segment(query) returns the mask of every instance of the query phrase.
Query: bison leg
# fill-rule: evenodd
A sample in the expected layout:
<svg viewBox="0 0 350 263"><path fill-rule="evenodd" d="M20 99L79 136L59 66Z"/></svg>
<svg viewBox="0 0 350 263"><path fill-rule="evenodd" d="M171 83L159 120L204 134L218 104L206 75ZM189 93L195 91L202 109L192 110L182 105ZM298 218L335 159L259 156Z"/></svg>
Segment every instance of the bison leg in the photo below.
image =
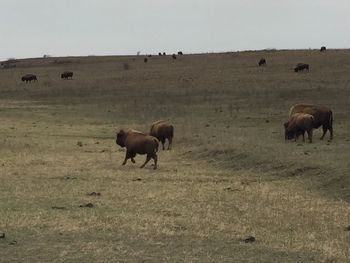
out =
<svg viewBox="0 0 350 263"><path fill-rule="evenodd" d="M124 160L122 164L123 165L125 165L126 164L128 159L127 155L126 155Z"/></svg>
<svg viewBox="0 0 350 263"><path fill-rule="evenodd" d="M312 143L312 138L313 132L314 131L310 130L308 132L307 130L309 142Z"/></svg>
<svg viewBox="0 0 350 263"><path fill-rule="evenodd" d="M124 165L126 164L128 159L131 158L133 163L133 157L136 156L131 153L127 151L125 157L124 162L121 164Z"/></svg>
<svg viewBox="0 0 350 263"><path fill-rule="evenodd" d="M153 158L154 160L154 169L157 169L157 154L154 154Z"/></svg>
<svg viewBox="0 0 350 263"><path fill-rule="evenodd" d="M305 133L304 132L302 133L303 141L305 144Z"/></svg>
<svg viewBox="0 0 350 263"><path fill-rule="evenodd" d="M328 129L327 126L323 125L322 127L323 131L323 134L320 139L323 140L326 133Z"/></svg>
<svg viewBox="0 0 350 263"><path fill-rule="evenodd" d="M165 138L162 138L161 141L162 145L162 149L165 150Z"/></svg>
<svg viewBox="0 0 350 263"><path fill-rule="evenodd" d="M168 150L171 150L172 146L172 138L170 138L172 137L168 138L169 143L168 146Z"/></svg>
<svg viewBox="0 0 350 263"><path fill-rule="evenodd" d="M146 164L150 161L151 157L151 156L147 154L147 156L145 162L140 168L144 168Z"/></svg>

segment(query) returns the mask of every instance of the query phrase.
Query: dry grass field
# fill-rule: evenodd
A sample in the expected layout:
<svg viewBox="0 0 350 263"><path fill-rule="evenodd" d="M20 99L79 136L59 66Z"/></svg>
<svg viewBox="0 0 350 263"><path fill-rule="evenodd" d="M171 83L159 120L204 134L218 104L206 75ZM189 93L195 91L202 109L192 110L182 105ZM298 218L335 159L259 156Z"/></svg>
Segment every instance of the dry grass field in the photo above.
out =
<svg viewBox="0 0 350 263"><path fill-rule="evenodd" d="M245 52L218 54L186 55L177 58L152 56L145 64L142 57L75 57L19 60L16 68L0 70L0 234L5 232L5 238L0 238L0 262L350 262L350 176L350 50L328 50L324 53L314 50ZM151 123L159 119L170 119L175 128L173 151L158 151L159 167L155 172L150 164L139 170L146 156L136 156L136 164L121 165L126 151L115 144L115 132L121 128L133 128L148 132ZM321 129L314 131L314 143L284 142L283 123L287 118L290 106L300 102L328 105L333 111L335 136L332 142L319 140ZM299 62L310 63L310 73L295 73L292 68ZM38 83L24 84L20 79L26 72L38 75ZM60 73L66 70L74 70L73 80L60 80ZM267 66L258 68L257 63L261 57L267 58ZM247 243L243 239L251 235L256 238L255 242ZM92 202L93 207L79 207ZM101 193L96 196L87 195L93 192Z"/></svg>

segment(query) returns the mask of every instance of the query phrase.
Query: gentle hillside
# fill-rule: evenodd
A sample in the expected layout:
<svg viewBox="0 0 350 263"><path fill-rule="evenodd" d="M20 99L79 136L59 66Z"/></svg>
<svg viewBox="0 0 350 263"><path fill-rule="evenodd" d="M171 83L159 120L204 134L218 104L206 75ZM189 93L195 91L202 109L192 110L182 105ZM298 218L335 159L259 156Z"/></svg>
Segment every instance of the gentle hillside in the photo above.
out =
<svg viewBox="0 0 350 263"><path fill-rule="evenodd" d="M154 261L301 262L331 260L346 261L350 256L348 245L350 234L345 228L350 225L350 162L350 119L349 115L350 95L350 50L328 50L322 53L314 50L295 51L245 52L218 54L184 55L176 58L151 56L145 64L142 56L108 57L76 57L18 60L14 68L0 69L0 117L1 121L0 174L0 235L3 231L7 237L0 240L0 262L48 261L63 262ZM159 169L154 172L149 164L145 169L138 169L146 157L137 155L135 165L130 162L121 167L125 152L115 144L115 132L121 128L133 128L147 132L152 122L158 119L170 119L176 129L173 150L159 152ZM320 140L321 129L314 131L314 143L284 142L283 122L287 120L289 108L299 102L327 105L332 109L334 116L334 141ZM299 62L309 63L311 68L309 73L294 73L293 68ZM38 83L25 84L20 78L27 73L37 74ZM60 80L60 73L66 70L74 71L73 80ZM255 236L256 242L246 244L242 239L250 235ZM267 58L267 66L259 68L257 64L261 57ZM79 208L79 204L93 203L93 208ZM100 192L101 196L88 196L92 192Z"/></svg>

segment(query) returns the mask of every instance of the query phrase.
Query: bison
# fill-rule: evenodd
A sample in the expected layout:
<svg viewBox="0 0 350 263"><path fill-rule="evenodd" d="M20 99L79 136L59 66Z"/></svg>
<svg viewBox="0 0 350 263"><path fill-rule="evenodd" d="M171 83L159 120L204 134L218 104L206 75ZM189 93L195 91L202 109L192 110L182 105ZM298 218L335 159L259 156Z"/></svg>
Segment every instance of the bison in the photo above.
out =
<svg viewBox="0 0 350 263"><path fill-rule="evenodd" d="M182 51L178 51L177 55L178 54L179 55L183 55L183 52Z"/></svg>
<svg viewBox="0 0 350 263"><path fill-rule="evenodd" d="M305 70L309 71L309 64L301 63L299 63L299 65L298 63L294 69L295 72L303 71Z"/></svg>
<svg viewBox="0 0 350 263"><path fill-rule="evenodd" d="M148 62L148 58L145 57L144 59L144 63L147 63Z"/></svg>
<svg viewBox="0 0 350 263"><path fill-rule="evenodd" d="M324 46L323 45L320 49L320 52L322 52L326 51L326 47Z"/></svg>
<svg viewBox="0 0 350 263"><path fill-rule="evenodd" d="M266 63L266 59L263 58L262 57L258 63L259 66L263 66L264 65L265 67Z"/></svg>
<svg viewBox="0 0 350 263"><path fill-rule="evenodd" d="M166 56L166 52L163 52L163 56Z"/></svg>
<svg viewBox="0 0 350 263"><path fill-rule="evenodd" d="M37 81L37 79L36 75L32 74L28 74L24 76L20 79L24 82L24 80L27 84L28 82L30 83L33 79L33 81Z"/></svg>
<svg viewBox="0 0 350 263"><path fill-rule="evenodd" d="M174 54L172 54L172 58L175 59L177 59L177 56Z"/></svg>
<svg viewBox="0 0 350 263"><path fill-rule="evenodd" d="M314 117L313 128L318 129L321 125L323 130L323 134L320 139L323 140L324 136L329 129L330 135L330 140L334 139L333 138L333 115L332 111L328 107L309 104L296 104L290 108L289 114L289 118L290 118L296 113L304 113L312 115Z"/></svg>
<svg viewBox="0 0 350 263"><path fill-rule="evenodd" d="M116 135L116 144L122 147L122 148L126 147L126 155L124 161L121 165L125 165L128 159L131 159L132 162L135 163L134 157L138 154L146 154L146 160L140 168L144 168L144 167L152 157L154 161L154 169L157 169L157 154L159 143L158 139L154 137L132 129L125 130L121 129Z"/></svg>
<svg viewBox="0 0 350 263"><path fill-rule="evenodd" d="M73 72L69 71L66 71L62 73L61 76L62 79L66 79L66 80L70 78L71 80L73 76Z"/></svg>
<svg viewBox="0 0 350 263"><path fill-rule="evenodd" d="M162 53L160 52L159 51L158 56L162 56Z"/></svg>
<svg viewBox="0 0 350 263"><path fill-rule="evenodd" d="M303 136L303 140L305 143L305 132L307 132L308 136L309 142L312 143L312 136L314 125L314 118L312 115L304 113L294 113L289 119L289 121L284 124L285 130L285 137L286 141L294 138L295 142L299 136L301 135Z"/></svg>
<svg viewBox="0 0 350 263"><path fill-rule="evenodd" d="M172 142L174 135L174 127L166 121L165 120L161 120L153 123L150 129L150 135L155 137L162 143L162 147L164 151L165 149L165 144L166 138L168 141L168 149L169 151L172 147Z"/></svg>

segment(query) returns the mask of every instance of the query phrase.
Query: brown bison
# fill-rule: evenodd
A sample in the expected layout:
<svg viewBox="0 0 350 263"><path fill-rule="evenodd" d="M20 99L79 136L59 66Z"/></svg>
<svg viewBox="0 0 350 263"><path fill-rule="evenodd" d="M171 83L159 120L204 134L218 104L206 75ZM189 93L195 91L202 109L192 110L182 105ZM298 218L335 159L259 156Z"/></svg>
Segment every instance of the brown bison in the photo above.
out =
<svg viewBox="0 0 350 263"><path fill-rule="evenodd" d="M289 119L289 121L284 124L285 130L285 139L287 140L293 139L296 141L299 136L301 135L303 136L303 140L305 143L305 132L307 132L308 136L309 142L312 143L312 134L314 126L314 118L312 115L304 113L294 113Z"/></svg>
<svg viewBox="0 0 350 263"><path fill-rule="evenodd" d="M264 65L265 67L266 63L266 59L263 58L262 57L258 63L259 66L263 66Z"/></svg>
<svg viewBox="0 0 350 263"><path fill-rule="evenodd" d="M165 149L165 144L166 138L168 141L168 149L169 151L172 147L172 142L174 135L174 127L166 121L165 120L161 120L153 123L150 129L150 135L155 137L162 143L162 147L164 151Z"/></svg>
<svg viewBox="0 0 350 263"><path fill-rule="evenodd" d="M323 45L320 49L320 52L322 52L326 51L326 47L324 46Z"/></svg>
<svg viewBox="0 0 350 263"><path fill-rule="evenodd" d="M154 169L157 169L157 154L159 143L158 139L152 136L150 136L135 130L130 129L126 130L120 130L116 135L116 144L122 147L122 148L126 147L126 155L123 164L124 166L129 158L134 164L135 162L134 157L138 154L146 154L146 160L140 168L142 168L149 162L152 157L154 161Z"/></svg>
<svg viewBox="0 0 350 263"><path fill-rule="evenodd" d="M158 56L162 56L162 53L160 52L159 51Z"/></svg>
<svg viewBox="0 0 350 263"><path fill-rule="evenodd" d="M321 125L323 129L323 135L321 136L321 140L323 139L328 129L330 133L330 140L334 139L333 138L333 116L332 112L328 107L309 104L298 104L293 106L292 106L289 113L289 118L295 114L296 113L304 113L312 115L314 117L313 128L318 129Z"/></svg>
<svg viewBox="0 0 350 263"><path fill-rule="evenodd" d="M66 80L70 78L71 80L73 76L73 72L69 71L66 71L62 73L61 76L62 79L66 79Z"/></svg>
<svg viewBox="0 0 350 263"><path fill-rule="evenodd" d="M32 74L28 74L24 76L20 79L24 82L24 80L27 84L28 82L30 83L32 81L37 81L37 79L36 75Z"/></svg>
<svg viewBox="0 0 350 263"><path fill-rule="evenodd" d="M295 72L303 71L305 70L309 71L309 64L301 63L299 63L299 65L298 63L294 69Z"/></svg>

